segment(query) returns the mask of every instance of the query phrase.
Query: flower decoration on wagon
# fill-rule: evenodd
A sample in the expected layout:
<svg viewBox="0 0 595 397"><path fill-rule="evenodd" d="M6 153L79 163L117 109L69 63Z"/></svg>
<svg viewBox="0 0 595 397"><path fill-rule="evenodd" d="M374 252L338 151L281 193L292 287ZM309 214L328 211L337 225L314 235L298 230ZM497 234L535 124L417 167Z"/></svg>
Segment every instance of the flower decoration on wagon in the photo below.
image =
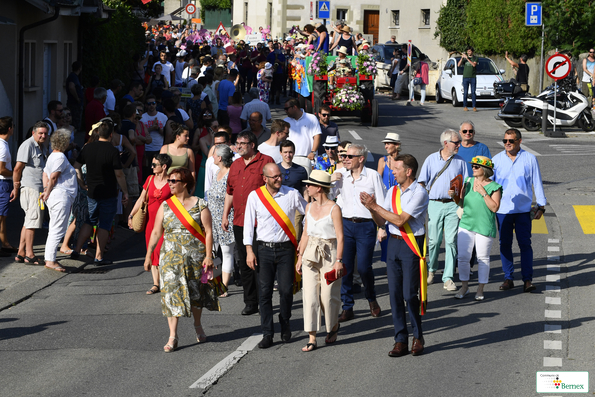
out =
<svg viewBox="0 0 595 397"><path fill-rule="evenodd" d="M360 53L357 57L357 66L358 74L366 76L376 76L377 72L376 62L371 55L365 54Z"/></svg>
<svg viewBox="0 0 595 397"><path fill-rule="evenodd" d="M308 70L308 74L314 76L323 76L327 75L328 70L328 66L326 56L327 55L323 53L317 52L313 54Z"/></svg>
<svg viewBox="0 0 595 397"><path fill-rule="evenodd" d="M349 84L345 84L340 88L336 88L333 100L333 106L340 109L353 111L354 110L361 110L365 101L362 93L358 91L356 87Z"/></svg>

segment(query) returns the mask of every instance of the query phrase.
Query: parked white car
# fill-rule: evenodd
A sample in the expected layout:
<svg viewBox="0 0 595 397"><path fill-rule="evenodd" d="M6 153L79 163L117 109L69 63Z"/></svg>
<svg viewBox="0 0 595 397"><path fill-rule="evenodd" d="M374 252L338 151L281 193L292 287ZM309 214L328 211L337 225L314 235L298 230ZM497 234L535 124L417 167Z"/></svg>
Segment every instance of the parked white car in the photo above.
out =
<svg viewBox="0 0 595 397"><path fill-rule="evenodd" d="M441 103L445 101L450 101L454 107L462 105L463 99L463 66L457 66L461 57L454 57L449 59L446 63L436 84L436 102ZM479 57L476 69L476 99L477 103L493 102L498 102L503 99L496 98L493 85L495 82L504 80L503 76L505 72L503 69L499 70L494 62L488 58ZM471 91L469 87L468 98L468 104L471 100Z"/></svg>

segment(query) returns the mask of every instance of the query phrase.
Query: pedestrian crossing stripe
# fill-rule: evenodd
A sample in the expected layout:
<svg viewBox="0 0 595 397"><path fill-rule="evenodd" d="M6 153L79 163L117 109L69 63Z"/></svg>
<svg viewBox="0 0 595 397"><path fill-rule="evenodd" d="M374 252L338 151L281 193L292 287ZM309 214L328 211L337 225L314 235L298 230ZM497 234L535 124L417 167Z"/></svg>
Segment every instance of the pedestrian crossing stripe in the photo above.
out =
<svg viewBox="0 0 595 397"><path fill-rule="evenodd" d="M573 205L574 210L577 218L582 228L584 234L595 234L595 205Z"/></svg>
<svg viewBox="0 0 595 397"><path fill-rule="evenodd" d="M328 12L329 10L327 6L327 3L325 2L321 2L321 7L320 5L319 11Z"/></svg>

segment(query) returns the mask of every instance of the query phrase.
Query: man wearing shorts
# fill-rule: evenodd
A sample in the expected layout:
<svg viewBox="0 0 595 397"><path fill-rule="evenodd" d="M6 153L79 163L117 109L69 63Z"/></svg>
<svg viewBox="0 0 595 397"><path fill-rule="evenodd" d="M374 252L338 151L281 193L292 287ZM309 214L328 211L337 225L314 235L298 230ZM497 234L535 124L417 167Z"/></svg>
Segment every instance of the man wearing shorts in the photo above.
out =
<svg viewBox="0 0 595 397"><path fill-rule="evenodd" d="M33 125L32 136L23 142L18 149L16 163L13 176L14 186L11 202L20 195L20 204L25 214L24 222L21 232L18 253L14 261L31 265L44 265L44 262L35 256L33 250L33 244L36 229L41 229L44 219L44 211L39 201L40 195L43 191L43 171L49 154L46 142L49 135L49 127L45 122L41 121Z"/></svg>
<svg viewBox="0 0 595 397"><path fill-rule="evenodd" d="M123 193L122 204L125 208L128 200L128 194L126 181L118 151L111 142L114 125L109 121L104 121L97 129L99 141L85 145L75 163L75 167L79 181L83 180L81 168L83 164L87 164L87 181L89 221L82 226L76 246L70 257L77 260L82 247L93 231L93 226L97 226L95 266L108 265L113 262L102 258L112 224L117 211L118 185Z"/></svg>

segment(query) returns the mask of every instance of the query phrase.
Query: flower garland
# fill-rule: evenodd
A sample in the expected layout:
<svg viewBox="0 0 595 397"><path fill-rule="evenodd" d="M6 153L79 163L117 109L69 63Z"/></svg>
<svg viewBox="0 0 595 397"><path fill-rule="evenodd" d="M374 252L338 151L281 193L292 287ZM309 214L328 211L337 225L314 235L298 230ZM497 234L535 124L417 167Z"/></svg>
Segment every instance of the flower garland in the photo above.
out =
<svg viewBox="0 0 595 397"><path fill-rule="evenodd" d="M373 57L367 54L359 54L357 57L357 64L358 74L366 76L371 76L369 75L375 76L377 73L376 62Z"/></svg>
<svg viewBox="0 0 595 397"><path fill-rule="evenodd" d="M293 63L292 74L292 78L297 84L298 90L301 89L302 79L304 75L304 67L297 61Z"/></svg>
<svg viewBox="0 0 595 397"><path fill-rule="evenodd" d="M365 101L363 95L356 88L356 87L349 84L345 84L342 88L335 89L335 94L333 100L333 106L345 110L361 110Z"/></svg>
<svg viewBox="0 0 595 397"><path fill-rule="evenodd" d="M312 59L308 69L308 74L316 76L323 76L327 74L328 70L328 66L326 56L327 55L323 53L317 52L312 56Z"/></svg>

